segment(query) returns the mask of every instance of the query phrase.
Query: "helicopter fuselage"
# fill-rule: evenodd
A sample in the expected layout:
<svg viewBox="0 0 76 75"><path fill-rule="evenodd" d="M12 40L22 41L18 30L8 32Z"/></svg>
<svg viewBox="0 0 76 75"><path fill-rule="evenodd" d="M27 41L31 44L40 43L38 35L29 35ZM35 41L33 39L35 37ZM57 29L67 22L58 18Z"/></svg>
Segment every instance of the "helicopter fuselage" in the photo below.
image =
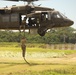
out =
<svg viewBox="0 0 76 75"><path fill-rule="evenodd" d="M38 29L38 34L42 36L44 36L46 31L49 29L59 27L64 27L71 26L73 23L73 21L69 19L59 12L54 10L55 9L41 7L37 7L25 6L13 6L9 8L7 7L0 9L0 29L6 29L19 30L21 26L21 30L22 29L25 27L25 29L33 29L31 28L36 29L34 28Z"/></svg>

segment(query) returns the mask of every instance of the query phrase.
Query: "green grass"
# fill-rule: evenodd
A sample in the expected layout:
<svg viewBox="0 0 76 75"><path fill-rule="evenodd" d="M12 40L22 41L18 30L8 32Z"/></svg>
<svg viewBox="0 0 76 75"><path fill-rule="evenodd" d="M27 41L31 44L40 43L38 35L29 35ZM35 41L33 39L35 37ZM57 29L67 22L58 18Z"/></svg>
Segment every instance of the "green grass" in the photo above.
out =
<svg viewBox="0 0 76 75"><path fill-rule="evenodd" d="M27 52L26 56L27 60L32 64L30 65L26 64L24 60L23 60L21 56L21 52L20 43L14 43L16 42L10 43L12 42L8 43L4 42L2 43L0 43L0 75L76 75L76 62L75 60L76 58L72 58L70 57L68 58L64 57L64 56L76 53L76 50L55 50L48 48L46 48L46 44L27 44Z"/></svg>
<svg viewBox="0 0 76 75"><path fill-rule="evenodd" d="M27 53L27 58L32 58L30 57L37 58L49 58L53 57L54 58L63 57L70 54L76 53L76 50L54 50L46 47L46 44L27 44L26 48L27 47L26 49ZM21 50L22 52L20 45L20 43L14 42L10 43L12 42L4 42L0 43L0 53L1 51L0 57L3 57L1 56L6 57L4 56L9 57L19 57L20 56L21 58ZM45 48L44 49L44 47L45 47ZM3 52L2 53L2 51L3 51Z"/></svg>
<svg viewBox="0 0 76 75"><path fill-rule="evenodd" d="M67 70L64 69L64 70L57 70L56 68L55 70L46 70L41 72L31 72L31 71L30 72L29 71L24 73L24 74L22 74L22 75L76 75L74 72ZM19 74L18 74L19 75ZM20 75L21 75L21 74Z"/></svg>
<svg viewBox="0 0 76 75"><path fill-rule="evenodd" d="M55 50L47 48L41 48L41 46L44 47L42 46L46 47L46 44L27 44L27 49L26 47L27 55L28 58L34 57L32 58L48 58L52 57L56 58L59 57L63 57L70 54L76 53L76 50ZM16 57L14 56L19 57L20 56L21 57L20 51L21 52L22 51L20 45L20 43L14 43L16 42L13 43L9 42L11 43L2 42L4 43L0 43L0 52L2 53L3 50L3 55L0 55L1 58L1 56L12 57Z"/></svg>
<svg viewBox="0 0 76 75"><path fill-rule="evenodd" d="M32 65L32 66L27 66L23 64L23 65L19 65L19 66L17 65L17 68L15 69L15 71L13 70L11 71L11 69L13 69L15 67L15 65L12 65L12 68L10 68L10 65L9 68L6 68L6 69L4 67L5 73L3 75L76 75L76 67L74 65ZM25 69L20 69L20 68L22 68L22 67ZM25 66L24 68L23 65ZM7 71L6 70L7 69ZM26 67L26 68L25 67ZM9 70L10 69L10 70ZM20 69L20 70L19 70Z"/></svg>
<svg viewBox="0 0 76 75"><path fill-rule="evenodd" d="M58 53L63 52L66 54L69 54L76 53L76 50L54 50L46 47L46 44L27 44L26 47L27 47L27 51L30 52L54 52ZM17 51L17 52L21 51L20 43L14 42L4 42L0 43L0 52L1 50L4 51Z"/></svg>

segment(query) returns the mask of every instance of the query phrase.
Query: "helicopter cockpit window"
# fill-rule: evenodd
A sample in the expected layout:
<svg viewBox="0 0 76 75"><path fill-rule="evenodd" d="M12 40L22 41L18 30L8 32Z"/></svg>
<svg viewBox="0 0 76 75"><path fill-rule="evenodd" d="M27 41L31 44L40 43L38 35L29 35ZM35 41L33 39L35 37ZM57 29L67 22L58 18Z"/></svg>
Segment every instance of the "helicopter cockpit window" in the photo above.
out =
<svg viewBox="0 0 76 75"><path fill-rule="evenodd" d="M66 16L61 13L58 13L64 18L68 18Z"/></svg>
<svg viewBox="0 0 76 75"><path fill-rule="evenodd" d="M53 13L52 18L61 18L61 15L58 13Z"/></svg>
<svg viewBox="0 0 76 75"><path fill-rule="evenodd" d="M61 18L62 17L58 14L57 13L57 18Z"/></svg>

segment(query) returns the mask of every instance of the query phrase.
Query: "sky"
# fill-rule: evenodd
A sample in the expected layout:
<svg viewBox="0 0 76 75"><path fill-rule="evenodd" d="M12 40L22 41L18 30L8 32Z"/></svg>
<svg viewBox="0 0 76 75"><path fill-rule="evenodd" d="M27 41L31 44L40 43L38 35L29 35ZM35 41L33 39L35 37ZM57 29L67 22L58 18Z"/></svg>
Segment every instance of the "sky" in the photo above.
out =
<svg viewBox="0 0 76 75"><path fill-rule="evenodd" d="M70 19L74 21L74 24L71 26L76 29L76 0L41 0L39 1L33 2L37 5L41 4L42 7L54 8L56 10L62 13ZM9 6L7 7L14 5L19 5L17 6L21 5L24 5L24 2L20 1L18 2L6 1L0 0L0 9L2 7ZM25 4L26 6L26 1Z"/></svg>

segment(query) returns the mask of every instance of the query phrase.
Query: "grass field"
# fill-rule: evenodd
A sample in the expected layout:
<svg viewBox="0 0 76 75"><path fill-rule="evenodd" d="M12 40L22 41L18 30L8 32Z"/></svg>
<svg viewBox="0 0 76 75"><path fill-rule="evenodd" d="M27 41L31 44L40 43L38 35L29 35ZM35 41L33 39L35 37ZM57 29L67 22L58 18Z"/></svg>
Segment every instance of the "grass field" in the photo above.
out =
<svg viewBox="0 0 76 75"><path fill-rule="evenodd" d="M20 43L8 43L2 42L4 43L0 43L0 75L76 75L76 50L52 50L48 48L45 48L46 44L27 44L27 48L26 57L27 61L31 64L30 65L25 62L22 57L21 52ZM43 46L43 48L40 47Z"/></svg>

